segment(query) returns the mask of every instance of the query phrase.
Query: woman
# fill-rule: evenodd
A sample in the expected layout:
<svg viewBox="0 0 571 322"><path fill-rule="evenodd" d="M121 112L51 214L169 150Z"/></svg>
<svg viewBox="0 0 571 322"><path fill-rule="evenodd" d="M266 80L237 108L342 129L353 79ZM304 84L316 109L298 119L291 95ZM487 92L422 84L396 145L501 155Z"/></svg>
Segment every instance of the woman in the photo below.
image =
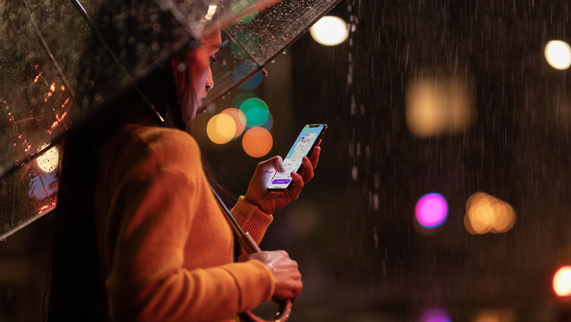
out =
<svg viewBox="0 0 571 322"><path fill-rule="evenodd" d="M66 143L56 221L49 315L49 321L79 320L140 321L225 321L234 319L237 313L251 309L268 300L293 299L300 293L302 286L297 264L283 251L242 254L238 263L233 263L233 236L228 224L209 188L209 182L215 184L203 167L198 146L190 135L178 129L161 127L133 96L126 100L128 115L114 117L113 121L100 120ZM200 47L184 53L142 85L143 91L149 92L149 99L166 118L167 124L181 128L196 116L196 111L207 91L214 86L210 65L221 45L220 32L203 39ZM316 148L311 160L304 158L305 174L291 173L296 186L291 191L282 193L268 193L266 186L275 171L284 171L281 158L275 157L259 164L244 197L240 197L232 211L239 223L259 243L272 219L271 214L298 197L303 186L311 179L321 151ZM178 99L171 97L175 88Z"/></svg>

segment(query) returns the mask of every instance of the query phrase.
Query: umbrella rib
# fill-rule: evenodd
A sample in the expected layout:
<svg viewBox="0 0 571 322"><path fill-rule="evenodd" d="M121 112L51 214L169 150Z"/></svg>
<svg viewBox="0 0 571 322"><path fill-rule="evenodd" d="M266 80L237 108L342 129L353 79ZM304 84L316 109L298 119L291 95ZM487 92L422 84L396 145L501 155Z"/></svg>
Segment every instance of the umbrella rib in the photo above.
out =
<svg viewBox="0 0 571 322"><path fill-rule="evenodd" d="M32 18L32 16L28 6L25 0L20 0L26 11L31 24L33 27L41 43L44 50L55 67L61 78L66 87L69 91L72 97L75 99L75 94L72 87L70 85L54 57L48 47L39 29Z"/></svg>
<svg viewBox="0 0 571 322"><path fill-rule="evenodd" d="M261 65L243 45L225 29L224 28L224 33L237 45L242 49L251 60L253 60L256 65L261 69L265 66Z"/></svg>

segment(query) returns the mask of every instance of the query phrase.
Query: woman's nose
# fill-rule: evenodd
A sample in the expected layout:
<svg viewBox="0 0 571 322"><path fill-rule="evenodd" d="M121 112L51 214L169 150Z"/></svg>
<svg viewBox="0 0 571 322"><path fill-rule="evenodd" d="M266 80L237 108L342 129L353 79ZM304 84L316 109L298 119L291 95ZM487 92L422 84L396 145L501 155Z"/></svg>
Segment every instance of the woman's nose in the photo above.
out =
<svg viewBox="0 0 571 322"><path fill-rule="evenodd" d="M214 83L211 69L209 69L209 72L206 83L206 92L210 91L214 86Z"/></svg>

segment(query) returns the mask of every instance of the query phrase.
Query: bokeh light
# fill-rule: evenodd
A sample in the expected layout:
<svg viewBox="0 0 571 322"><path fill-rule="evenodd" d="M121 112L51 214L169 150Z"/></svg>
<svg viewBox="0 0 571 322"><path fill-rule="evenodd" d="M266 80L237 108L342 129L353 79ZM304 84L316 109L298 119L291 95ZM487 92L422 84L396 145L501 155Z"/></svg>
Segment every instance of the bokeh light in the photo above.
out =
<svg viewBox="0 0 571 322"><path fill-rule="evenodd" d="M564 266L559 269L554 276L553 281L553 288L555 292L558 296L563 297L571 295L571 266Z"/></svg>
<svg viewBox="0 0 571 322"><path fill-rule="evenodd" d="M464 220L465 227L470 234L501 233L509 231L515 225L515 212L509 204L503 201L482 192L476 192L468 200L466 204L466 214Z"/></svg>
<svg viewBox="0 0 571 322"><path fill-rule="evenodd" d="M339 44L345 41L348 37L349 33L346 22L342 19L338 17L332 16L326 16L322 18L310 28L310 33L314 40L320 44L327 46L334 46Z"/></svg>
<svg viewBox="0 0 571 322"><path fill-rule="evenodd" d="M553 68L560 70L564 70L569 68L571 64L571 48L565 41L553 40L555 41L550 41L546 44L544 52L546 60Z"/></svg>
<svg viewBox="0 0 571 322"><path fill-rule="evenodd" d="M516 315L514 309L483 309L479 310L472 321L474 322L514 322Z"/></svg>
<svg viewBox="0 0 571 322"><path fill-rule="evenodd" d="M231 106L236 108L240 108L241 104L248 99L257 98L259 97L255 94L250 92L243 92L238 94L233 98L231 105Z"/></svg>
<svg viewBox="0 0 571 322"><path fill-rule="evenodd" d="M260 126L262 127L269 131L271 131L271 130L273 126L273 117L271 113L269 113L266 122L262 125Z"/></svg>
<svg viewBox="0 0 571 322"><path fill-rule="evenodd" d="M265 102L259 99L249 99L242 103L239 110L242 110L246 116L247 122L247 127L255 127L263 125L268 119L269 115L268 107Z"/></svg>
<svg viewBox="0 0 571 322"><path fill-rule="evenodd" d="M257 69L259 68L251 61L246 61L237 66L236 67L233 72L233 83L236 83L235 84L239 82Z"/></svg>
<svg viewBox="0 0 571 322"><path fill-rule="evenodd" d="M261 83L263 77L263 75L261 71L254 76L246 82L238 87L241 90L248 91L256 89Z"/></svg>
<svg viewBox="0 0 571 322"><path fill-rule="evenodd" d="M446 310L442 309L429 309L425 311L424 311L419 320L419 322L451 322L451 320Z"/></svg>
<svg viewBox="0 0 571 322"><path fill-rule="evenodd" d="M442 225L445 221L447 217L448 211L448 205L446 200L441 194L437 193L431 193L427 194L420 198L416 205L415 212L416 218L420 225L426 228L433 228Z"/></svg>
<svg viewBox="0 0 571 322"><path fill-rule="evenodd" d="M269 153L273 145L273 140L272 136L269 131L261 127L253 127L246 132L243 137L242 142L243 147L245 152L250 156L257 158L262 157Z"/></svg>
<svg viewBox="0 0 571 322"><path fill-rule="evenodd" d="M220 113L221 114L222 114L230 116L234 120L235 126L235 132L232 139L236 139L237 138L242 134L245 129L246 123L246 118L245 114L241 110L234 108L229 108Z"/></svg>
<svg viewBox="0 0 571 322"><path fill-rule="evenodd" d="M59 150L57 146L54 146L40 156L36 159L36 163L42 172L48 173L53 171L57 168L59 161ZM48 144L44 144L40 150L44 149Z"/></svg>
<svg viewBox="0 0 571 322"><path fill-rule="evenodd" d="M409 83L406 90L406 121L409 131L414 135L422 138L437 136L443 134L458 134L463 133L473 125L476 112L472 102L471 93L464 81L453 77L439 76L429 71L423 71L423 76Z"/></svg>
<svg viewBox="0 0 571 322"><path fill-rule="evenodd" d="M224 144L228 142L233 138L236 131L236 124L234 120L230 115L224 114L217 114L210 119L207 125L207 134L211 141L217 144Z"/></svg>

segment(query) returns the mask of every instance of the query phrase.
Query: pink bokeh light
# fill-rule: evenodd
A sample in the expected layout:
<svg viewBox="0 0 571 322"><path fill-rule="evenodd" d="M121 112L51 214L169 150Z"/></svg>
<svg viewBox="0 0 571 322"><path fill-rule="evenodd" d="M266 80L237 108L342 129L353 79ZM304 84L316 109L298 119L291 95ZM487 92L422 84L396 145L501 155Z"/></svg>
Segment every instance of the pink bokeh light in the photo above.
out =
<svg viewBox="0 0 571 322"><path fill-rule="evenodd" d="M432 228L437 227L441 225L446 221L448 212L448 205L446 199L441 194L437 193L429 193L420 198L416 205L415 212L416 218L420 225L426 228Z"/></svg>

